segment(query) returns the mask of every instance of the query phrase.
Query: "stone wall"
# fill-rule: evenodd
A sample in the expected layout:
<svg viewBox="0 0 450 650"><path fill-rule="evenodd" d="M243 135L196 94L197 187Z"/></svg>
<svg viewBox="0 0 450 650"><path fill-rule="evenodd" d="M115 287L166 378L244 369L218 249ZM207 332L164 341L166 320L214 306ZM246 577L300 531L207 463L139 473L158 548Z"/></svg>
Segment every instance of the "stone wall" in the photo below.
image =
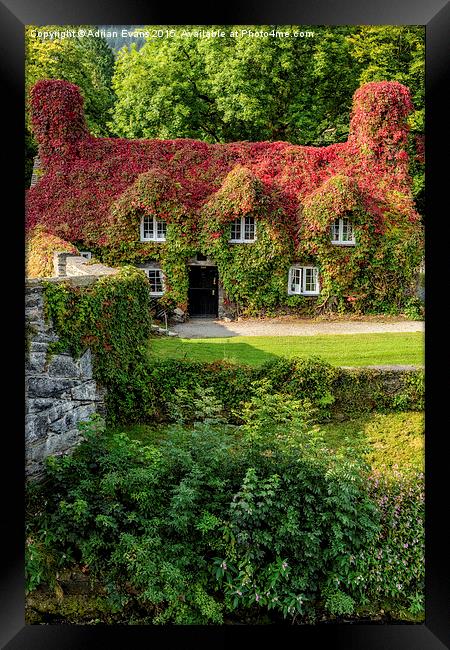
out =
<svg viewBox="0 0 450 650"><path fill-rule="evenodd" d="M25 292L25 308L27 339L25 383L25 441L26 473L27 477L37 477L42 471L44 459L49 455L68 453L81 439L77 424L96 412L104 415L105 394L97 385L93 378L91 353L88 349L80 359L76 360L68 353L56 354L48 358L48 345L58 339L50 324L44 321L44 299L42 282L37 279L27 281ZM64 279L70 283L79 286L95 282L98 277L91 276L82 278ZM62 280L55 278L46 281L58 282Z"/></svg>

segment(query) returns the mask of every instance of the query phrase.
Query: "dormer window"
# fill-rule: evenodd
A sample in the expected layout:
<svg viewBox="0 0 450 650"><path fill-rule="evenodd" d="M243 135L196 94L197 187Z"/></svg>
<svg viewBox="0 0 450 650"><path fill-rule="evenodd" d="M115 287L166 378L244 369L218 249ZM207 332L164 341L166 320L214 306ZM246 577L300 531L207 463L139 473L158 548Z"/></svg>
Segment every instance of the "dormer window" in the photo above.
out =
<svg viewBox="0 0 450 650"><path fill-rule="evenodd" d="M346 217L335 219L335 221L331 224L331 243L339 245L355 245L355 238L352 225L350 219Z"/></svg>
<svg viewBox="0 0 450 650"><path fill-rule="evenodd" d="M140 234L142 242L149 241L166 241L166 230L167 226L166 222L153 216L143 216L141 222Z"/></svg>
<svg viewBox="0 0 450 650"><path fill-rule="evenodd" d="M250 216L246 216L235 219L231 224L231 228L230 243L246 243L256 241L256 229L255 218Z"/></svg>
<svg viewBox="0 0 450 650"><path fill-rule="evenodd" d="M295 294L306 295L318 295L320 291L318 276L318 268L310 266L292 266L289 271L288 290L288 294L295 295Z"/></svg>

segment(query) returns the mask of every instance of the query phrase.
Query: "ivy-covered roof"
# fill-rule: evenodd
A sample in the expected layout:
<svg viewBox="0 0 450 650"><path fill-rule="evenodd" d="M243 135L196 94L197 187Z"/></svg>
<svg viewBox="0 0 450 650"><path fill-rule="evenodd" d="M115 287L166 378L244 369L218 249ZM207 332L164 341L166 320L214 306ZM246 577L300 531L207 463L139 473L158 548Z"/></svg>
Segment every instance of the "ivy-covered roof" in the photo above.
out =
<svg viewBox="0 0 450 650"><path fill-rule="evenodd" d="M194 229L200 226L202 219L216 219L218 224L242 214L266 210L295 233L302 227L302 205L310 203L311 197L327 188L334 177L348 179L368 210L382 220L384 212L394 204L407 221L417 221L419 217L413 207L406 149L407 127L406 119L412 108L409 90L399 82L375 82L364 85L355 92L348 141L325 147L298 146L285 142L245 142L211 144L193 140L129 140L117 138L96 138L89 133L85 123L82 97L76 85L60 80L42 80L34 86L31 96L32 124L45 172L36 185L27 191L27 228L41 224L48 232L71 242L82 242L87 246L107 246L111 238L127 240L126 218L129 210L153 214L170 221L188 220Z"/></svg>

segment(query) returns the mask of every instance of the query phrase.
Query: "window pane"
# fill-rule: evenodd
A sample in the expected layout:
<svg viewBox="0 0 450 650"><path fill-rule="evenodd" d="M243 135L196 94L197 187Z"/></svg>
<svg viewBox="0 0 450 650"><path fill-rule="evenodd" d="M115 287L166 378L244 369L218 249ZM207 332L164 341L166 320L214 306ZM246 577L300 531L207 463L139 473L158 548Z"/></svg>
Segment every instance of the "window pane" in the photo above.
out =
<svg viewBox="0 0 450 650"><path fill-rule="evenodd" d="M305 271L305 289L304 287L305 292L317 292L317 269L313 268L306 268Z"/></svg>
<svg viewBox="0 0 450 650"><path fill-rule="evenodd" d="M150 289L151 293L163 293L164 289L162 279L162 274L161 270L157 269L149 269L148 272L149 281L150 285Z"/></svg>
<svg viewBox="0 0 450 650"><path fill-rule="evenodd" d="M347 242L352 241L353 237L352 226L348 218L345 218L341 221L343 221L342 230L342 241Z"/></svg>
<svg viewBox="0 0 450 650"><path fill-rule="evenodd" d="M301 293L301 269L297 268L293 268L292 270L291 268L291 282L290 289L292 293Z"/></svg>
<svg viewBox="0 0 450 650"><path fill-rule="evenodd" d="M341 240L344 241L348 241L348 226L349 226L347 217L346 219L345 217L343 220L342 218L342 235Z"/></svg>
<svg viewBox="0 0 450 650"><path fill-rule="evenodd" d="M146 239L152 239L154 236L154 231L153 218L148 216L144 216L143 221L143 238Z"/></svg>
<svg viewBox="0 0 450 650"><path fill-rule="evenodd" d="M249 216L244 218L244 239L247 240L254 240L255 238L255 222L254 217L249 217Z"/></svg>
<svg viewBox="0 0 450 650"><path fill-rule="evenodd" d="M166 222L162 220L156 220L157 234L157 239L165 239L166 237Z"/></svg>
<svg viewBox="0 0 450 650"><path fill-rule="evenodd" d="M239 218L234 220L231 224L231 240L240 240L241 238L241 219Z"/></svg>
<svg viewBox="0 0 450 650"><path fill-rule="evenodd" d="M331 240L334 241L339 241L339 218L332 223L331 228Z"/></svg>

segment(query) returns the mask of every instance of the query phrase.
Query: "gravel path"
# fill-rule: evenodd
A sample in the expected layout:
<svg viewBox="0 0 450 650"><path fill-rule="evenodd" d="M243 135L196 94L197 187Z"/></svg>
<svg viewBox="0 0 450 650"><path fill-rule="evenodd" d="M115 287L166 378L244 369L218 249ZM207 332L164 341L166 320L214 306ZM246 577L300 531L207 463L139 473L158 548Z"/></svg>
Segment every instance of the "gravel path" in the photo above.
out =
<svg viewBox="0 0 450 650"><path fill-rule="evenodd" d="M214 338L242 336L310 336L328 334L350 334L373 333L402 332L424 332L424 321L389 321L385 322L367 321L335 321L323 322L303 319L299 320L282 321L277 319L253 320L230 322L202 319L192 319L187 323L173 325L170 329L182 338Z"/></svg>

